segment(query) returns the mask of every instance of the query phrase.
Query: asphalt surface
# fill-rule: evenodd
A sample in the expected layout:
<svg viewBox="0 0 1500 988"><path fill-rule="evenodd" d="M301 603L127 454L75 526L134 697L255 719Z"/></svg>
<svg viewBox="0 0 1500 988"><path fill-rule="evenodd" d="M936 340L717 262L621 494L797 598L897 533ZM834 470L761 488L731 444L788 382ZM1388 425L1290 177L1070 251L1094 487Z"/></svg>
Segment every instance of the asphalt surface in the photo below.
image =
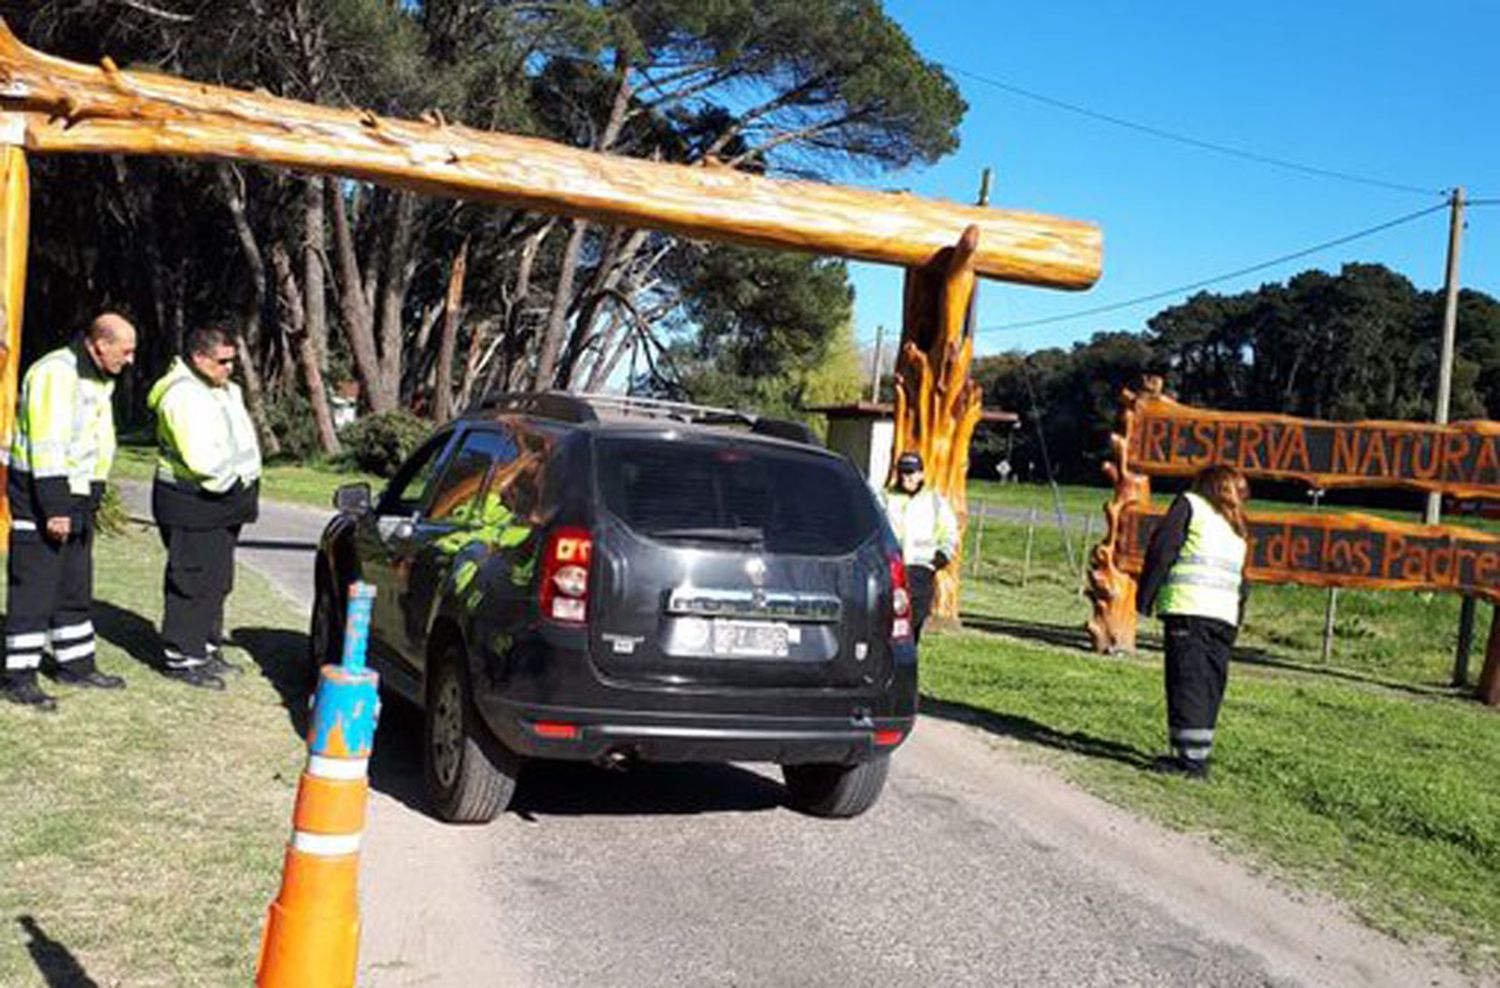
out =
<svg viewBox="0 0 1500 988"><path fill-rule="evenodd" d="M1128 985L1199 986L1464 984L1452 971L1362 928L1330 903L1284 893L1188 837L1166 833L1075 790L1028 762L1019 743L940 716L924 715L912 740L897 753L884 798L868 815L852 821L815 821L786 809L776 771L762 766L644 766L625 773L560 763L528 766L514 810L487 828L454 828L435 823L420 809L420 714L396 706L381 715L370 826L362 868L365 926L362 985L727 986ZM245 532L238 560L264 573L305 612L311 594L310 551L326 512L265 503L260 522ZM139 486L126 497L139 511L145 499Z"/></svg>

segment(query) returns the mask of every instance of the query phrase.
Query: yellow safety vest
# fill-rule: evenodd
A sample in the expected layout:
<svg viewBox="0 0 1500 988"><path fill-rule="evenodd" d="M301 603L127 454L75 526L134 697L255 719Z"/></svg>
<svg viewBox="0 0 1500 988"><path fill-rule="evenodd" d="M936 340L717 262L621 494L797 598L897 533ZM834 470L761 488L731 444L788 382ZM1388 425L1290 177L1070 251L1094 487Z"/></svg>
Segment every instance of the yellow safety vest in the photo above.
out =
<svg viewBox="0 0 1500 988"><path fill-rule="evenodd" d="M957 520L945 499L931 488L923 488L914 495L898 490L885 491L883 499L891 526L902 548L905 563L909 566L916 565L931 567L937 552L941 551L951 559L955 554L958 534Z"/></svg>
<svg viewBox="0 0 1500 988"><path fill-rule="evenodd" d="M17 405L17 421L10 449L10 470L29 474L35 479L66 478L70 495L88 496L93 483L106 481L117 448L111 402L114 383L100 374L89 356L72 345L50 352L33 364L24 377Z"/></svg>
<svg viewBox="0 0 1500 988"><path fill-rule="evenodd" d="M1187 536L1176 561L1170 569L1158 599L1157 612L1163 615L1207 617L1238 626L1240 606L1240 593L1248 543L1206 499L1189 492L1186 496L1191 508Z"/></svg>
<svg viewBox="0 0 1500 988"><path fill-rule="evenodd" d="M152 387L147 404L157 414L157 478L180 487L199 488L212 494L224 494L238 483L247 487L261 476L261 457L255 430L237 385L214 386L189 367L183 359L177 358L164 376Z"/></svg>

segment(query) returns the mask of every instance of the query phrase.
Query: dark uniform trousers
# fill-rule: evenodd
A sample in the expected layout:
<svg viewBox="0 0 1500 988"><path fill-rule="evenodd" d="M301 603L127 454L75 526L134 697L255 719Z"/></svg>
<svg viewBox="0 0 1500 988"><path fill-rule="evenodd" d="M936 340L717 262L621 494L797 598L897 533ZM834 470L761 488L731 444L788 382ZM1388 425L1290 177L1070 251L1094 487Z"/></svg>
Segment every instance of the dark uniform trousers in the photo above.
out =
<svg viewBox="0 0 1500 988"><path fill-rule="evenodd" d="M913 565L907 568L908 589L911 596L914 640L920 642L922 628L930 613L935 593L935 570L931 567L920 565Z"/></svg>
<svg viewBox="0 0 1500 988"><path fill-rule="evenodd" d="M1172 746L1179 755L1197 761L1205 760L1212 748L1217 717L1226 687L1230 658L1237 631L1233 625L1211 618L1168 615L1163 618L1166 639L1165 670L1169 733Z"/></svg>
<svg viewBox="0 0 1500 988"><path fill-rule="evenodd" d="M174 526L160 526L159 533L168 556L164 585L164 614L162 635L169 659L206 659L211 646L218 647L222 641L225 602L233 587L234 551L241 525L227 527L197 529Z"/></svg>
<svg viewBox="0 0 1500 988"><path fill-rule="evenodd" d="M6 648L5 659L7 681L34 676L49 640L55 661L71 670L86 674L95 669L95 636L91 616L93 592L93 529L87 525L82 532L62 541L49 540L42 531L11 531L7 568Z"/></svg>

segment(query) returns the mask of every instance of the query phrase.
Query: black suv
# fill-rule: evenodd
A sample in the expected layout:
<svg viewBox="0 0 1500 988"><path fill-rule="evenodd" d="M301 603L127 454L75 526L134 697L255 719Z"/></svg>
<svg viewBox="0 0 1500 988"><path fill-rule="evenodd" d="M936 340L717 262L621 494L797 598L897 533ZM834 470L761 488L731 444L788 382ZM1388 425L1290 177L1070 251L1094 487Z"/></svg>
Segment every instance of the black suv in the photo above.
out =
<svg viewBox="0 0 1500 988"><path fill-rule="evenodd" d="M341 488L318 550L311 641L315 661L338 661L346 586L359 579L377 586L368 656L386 688L424 708L425 783L435 812L449 821L487 821L508 806L522 759L534 757L617 763L642 760L778 762L782 767L791 805L816 815L853 817L873 805L883 787L891 754L912 729L916 705L916 656L901 553L873 493L850 462L825 450L799 424L667 402L550 393L504 397L437 431L402 467L376 502L363 484Z"/></svg>

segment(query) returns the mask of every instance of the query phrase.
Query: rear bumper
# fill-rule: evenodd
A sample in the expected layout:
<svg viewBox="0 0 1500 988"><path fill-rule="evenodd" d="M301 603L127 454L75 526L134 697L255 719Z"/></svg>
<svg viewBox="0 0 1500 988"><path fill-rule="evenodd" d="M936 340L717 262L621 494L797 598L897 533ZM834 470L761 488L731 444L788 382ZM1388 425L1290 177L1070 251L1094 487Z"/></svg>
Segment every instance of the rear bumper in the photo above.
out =
<svg viewBox="0 0 1500 988"><path fill-rule="evenodd" d="M851 719L758 717L700 714L682 714L519 704L492 697L480 700L481 713L494 734L510 749L526 757L599 762L622 758L650 761L759 762L794 764L815 762L849 764L867 761L895 750L910 734L914 717L873 718L857 722Z"/></svg>

